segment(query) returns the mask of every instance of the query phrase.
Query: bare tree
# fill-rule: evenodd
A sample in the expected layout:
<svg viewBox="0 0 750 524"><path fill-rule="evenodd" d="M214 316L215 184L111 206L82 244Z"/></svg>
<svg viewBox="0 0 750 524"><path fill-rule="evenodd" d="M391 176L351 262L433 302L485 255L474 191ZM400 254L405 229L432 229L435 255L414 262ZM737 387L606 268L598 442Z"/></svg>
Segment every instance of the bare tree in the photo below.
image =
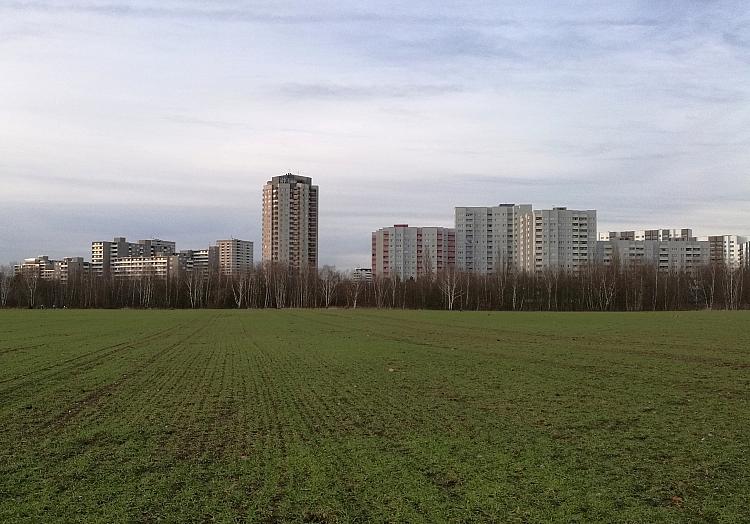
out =
<svg viewBox="0 0 750 524"><path fill-rule="evenodd" d="M36 271L25 271L21 273L24 286L26 290L28 307L33 309L36 305L37 291L40 279L40 274Z"/></svg>
<svg viewBox="0 0 750 524"><path fill-rule="evenodd" d="M362 280L359 278L352 278L347 280L347 293L348 301L352 308L356 310L360 294L364 286Z"/></svg>
<svg viewBox="0 0 750 524"><path fill-rule="evenodd" d="M341 278L340 274L336 271L334 267L328 266L324 266L319 273L320 279L320 289L324 307L327 308L331 305L337 288L338 288Z"/></svg>
<svg viewBox="0 0 750 524"><path fill-rule="evenodd" d="M459 274L452 268L447 269L442 271L438 278L438 282L444 301L446 309L453 310L456 301L461 295L459 286L461 278Z"/></svg>
<svg viewBox="0 0 750 524"><path fill-rule="evenodd" d="M7 266L2 266L0 269L0 307L6 307L10 294L13 278L13 269Z"/></svg>

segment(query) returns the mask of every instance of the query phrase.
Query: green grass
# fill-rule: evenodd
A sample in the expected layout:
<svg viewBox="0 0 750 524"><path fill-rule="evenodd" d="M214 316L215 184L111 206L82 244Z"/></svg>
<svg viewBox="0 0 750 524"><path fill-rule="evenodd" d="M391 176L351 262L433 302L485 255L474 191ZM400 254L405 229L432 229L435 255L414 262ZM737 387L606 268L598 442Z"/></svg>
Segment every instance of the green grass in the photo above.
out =
<svg viewBox="0 0 750 524"><path fill-rule="evenodd" d="M186 522L190 521L609 522L740 522L750 516L750 313L577 314L290 310L282 311L0 311L0 521Z"/></svg>

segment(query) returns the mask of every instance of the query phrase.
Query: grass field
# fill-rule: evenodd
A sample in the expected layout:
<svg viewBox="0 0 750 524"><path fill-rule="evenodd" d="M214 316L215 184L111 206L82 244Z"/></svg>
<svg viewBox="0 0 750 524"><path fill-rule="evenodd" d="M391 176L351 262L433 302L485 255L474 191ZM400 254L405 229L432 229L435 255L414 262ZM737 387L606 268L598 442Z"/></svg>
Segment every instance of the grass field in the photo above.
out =
<svg viewBox="0 0 750 524"><path fill-rule="evenodd" d="M749 522L750 516L750 313L578 314L286 310L280 311L0 311L0 521L188 522L201 521L593 522Z"/></svg>

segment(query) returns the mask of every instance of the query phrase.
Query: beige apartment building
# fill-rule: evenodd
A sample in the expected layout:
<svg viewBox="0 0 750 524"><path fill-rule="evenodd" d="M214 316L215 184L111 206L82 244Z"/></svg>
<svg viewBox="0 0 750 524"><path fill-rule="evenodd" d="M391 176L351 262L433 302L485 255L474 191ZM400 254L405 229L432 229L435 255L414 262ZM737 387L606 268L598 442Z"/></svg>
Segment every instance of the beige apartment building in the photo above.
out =
<svg viewBox="0 0 750 524"><path fill-rule="evenodd" d="M428 274L432 274L455 266L455 229L439 227L410 227L406 224L398 224L391 227L386 227L372 233L372 277L397 278L404 280L414 279Z"/></svg>
<svg viewBox="0 0 750 524"><path fill-rule="evenodd" d="M262 245L262 258L264 262L276 262L285 264L296 270L307 268L317 269L318 261L318 186L312 184L312 178L288 173L282 176L276 176L266 183L263 190Z"/></svg>
<svg viewBox="0 0 750 524"><path fill-rule="evenodd" d="M253 269L253 261L254 257L253 248L253 242L245 240L232 239L226 240L218 240L216 243L218 254L218 266L221 273L227 275L231 275L245 273Z"/></svg>
<svg viewBox="0 0 750 524"><path fill-rule="evenodd" d="M593 263L596 250L597 216L596 210L570 210L565 207L555 207L550 210L534 210L533 217L527 216L521 218L520 241L522 268L529 272L541 272L547 270L558 270L568 272L576 272Z"/></svg>
<svg viewBox="0 0 750 524"><path fill-rule="evenodd" d="M522 228L531 228L531 222L527 219L533 215L532 205L500 204L496 206L484 207L455 207L456 267L462 271L487 274L506 268L523 268L521 246Z"/></svg>

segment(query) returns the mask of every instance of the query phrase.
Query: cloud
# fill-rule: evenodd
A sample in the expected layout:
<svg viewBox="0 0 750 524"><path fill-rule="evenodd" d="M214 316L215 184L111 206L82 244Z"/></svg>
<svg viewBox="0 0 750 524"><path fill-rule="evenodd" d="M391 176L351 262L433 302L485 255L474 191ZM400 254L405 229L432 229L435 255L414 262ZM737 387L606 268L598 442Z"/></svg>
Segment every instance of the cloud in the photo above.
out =
<svg viewBox="0 0 750 524"><path fill-rule="evenodd" d="M371 85L367 86L328 84L285 83L279 86L274 90L283 96L295 99L301 98L306 99L329 99L337 101L356 99L387 98L405 98L439 96L449 94L461 93L466 90L463 86L451 84L395 85Z"/></svg>

